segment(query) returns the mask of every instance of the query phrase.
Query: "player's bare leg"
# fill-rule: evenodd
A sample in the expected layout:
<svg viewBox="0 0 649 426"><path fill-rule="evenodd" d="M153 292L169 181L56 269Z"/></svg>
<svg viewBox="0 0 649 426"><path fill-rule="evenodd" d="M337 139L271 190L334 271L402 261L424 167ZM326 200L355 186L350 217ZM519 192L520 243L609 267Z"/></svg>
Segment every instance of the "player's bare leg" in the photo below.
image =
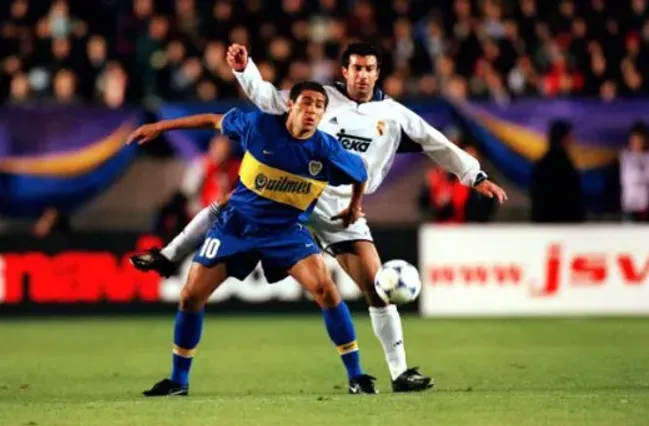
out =
<svg viewBox="0 0 649 426"><path fill-rule="evenodd" d="M204 307L209 297L227 278L226 266L222 263L210 268L194 261L189 272L187 282L181 291L179 309L176 318L174 332L173 362L171 375L157 383L150 389L142 393L146 396L184 396L188 395L189 374L191 363L201 336L203 320Z"/></svg>
<svg viewBox="0 0 649 426"><path fill-rule="evenodd" d="M408 368L401 320L395 305L386 305L376 292L374 284L374 279L381 266L381 260L374 244L369 241L351 241L334 245L332 248L340 265L359 287L368 303L372 326L375 334L381 343L391 375L393 391L400 392L423 391L433 386L431 378L421 375L417 368Z"/></svg>
<svg viewBox="0 0 649 426"><path fill-rule="evenodd" d="M327 269L322 254L313 254L300 261L289 270L289 274L309 292L322 310L328 334L336 346L347 371L349 382L349 393L356 394L377 393L373 382L375 378L363 373L360 364L359 350L351 315L345 303L342 299Z"/></svg>

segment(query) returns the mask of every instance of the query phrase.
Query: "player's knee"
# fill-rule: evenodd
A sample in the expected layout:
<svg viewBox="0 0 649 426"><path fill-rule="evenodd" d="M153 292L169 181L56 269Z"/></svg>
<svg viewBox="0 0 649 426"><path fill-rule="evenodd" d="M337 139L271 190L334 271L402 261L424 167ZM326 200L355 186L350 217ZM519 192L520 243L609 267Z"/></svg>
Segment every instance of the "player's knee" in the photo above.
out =
<svg viewBox="0 0 649 426"><path fill-rule="evenodd" d="M337 306L342 300L336 287L330 277L324 275L314 286L313 297L318 305L323 308L329 308Z"/></svg>
<svg viewBox="0 0 649 426"><path fill-rule="evenodd" d="M180 299L180 310L187 312L197 312L201 310L204 306L206 302L205 298L196 292L191 290L188 286L184 286L181 292Z"/></svg>

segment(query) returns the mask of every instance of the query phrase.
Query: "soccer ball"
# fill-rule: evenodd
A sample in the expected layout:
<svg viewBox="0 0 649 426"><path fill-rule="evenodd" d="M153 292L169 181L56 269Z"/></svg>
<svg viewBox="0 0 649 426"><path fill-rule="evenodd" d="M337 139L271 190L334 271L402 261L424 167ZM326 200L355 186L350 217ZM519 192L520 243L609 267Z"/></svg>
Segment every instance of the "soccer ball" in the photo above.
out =
<svg viewBox="0 0 649 426"><path fill-rule="evenodd" d="M420 276L417 269L409 263L403 260L392 260L384 263L376 275L374 282L377 293L382 300L389 304L401 305L415 300L419 294L422 286Z"/></svg>

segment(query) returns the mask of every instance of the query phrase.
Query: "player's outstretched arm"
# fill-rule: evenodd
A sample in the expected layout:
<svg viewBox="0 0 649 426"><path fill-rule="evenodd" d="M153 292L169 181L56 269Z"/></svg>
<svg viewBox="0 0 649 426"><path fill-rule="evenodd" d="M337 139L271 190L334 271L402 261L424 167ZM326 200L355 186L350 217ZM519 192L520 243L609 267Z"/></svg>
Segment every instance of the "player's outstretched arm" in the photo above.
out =
<svg viewBox="0 0 649 426"><path fill-rule="evenodd" d="M282 114L288 111L287 101L288 97L288 92L279 90L271 83L263 80L262 76L254 62L249 57L246 47L238 44L233 44L228 49L226 60L228 64L232 69L237 80L243 89L247 97L258 107L264 112L272 114Z"/></svg>
<svg viewBox="0 0 649 426"><path fill-rule="evenodd" d="M156 138L166 131L181 129L221 129L222 114L199 114L177 119L165 120L154 123L143 125L131 133L126 140L127 145L133 142L140 144L146 143Z"/></svg>
<svg viewBox="0 0 649 426"><path fill-rule="evenodd" d="M480 167L479 161L453 143L440 132L428 124L425 120L409 109L397 102L393 101L398 118L404 132L413 141L421 145L425 153L438 164L457 176L464 185L473 187L482 194L490 198L497 198L501 203L507 199L505 191L497 185L490 181Z"/></svg>

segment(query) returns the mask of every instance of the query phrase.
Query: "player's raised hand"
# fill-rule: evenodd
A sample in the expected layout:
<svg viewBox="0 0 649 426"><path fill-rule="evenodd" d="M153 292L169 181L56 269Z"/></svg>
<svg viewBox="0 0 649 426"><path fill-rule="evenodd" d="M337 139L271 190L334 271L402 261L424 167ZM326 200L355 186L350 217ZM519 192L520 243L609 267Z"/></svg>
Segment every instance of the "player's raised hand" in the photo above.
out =
<svg viewBox="0 0 649 426"><path fill-rule="evenodd" d="M126 144L130 144L136 142L141 145L150 141L158 137L163 131L155 124L147 124L142 126L138 128L129 135L126 141Z"/></svg>
<svg viewBox="0 0 649 426"><path fill-rule="evenodd" d="M331 217L331 220L342 220L343 224L345 228L354 223L359 219L366 216L365 215L361 207L352 207L350 206L345 209L335 216Z"/></svg>
<svg viewBox="0 0 649 426"><path fill-rule="evenodd" d="M494 183L489 180L485 180L473 188L483 195L489 198L497 198L501 204L507 199L507 195L505 191L500 187Z"/></svg>
<svg viewBox="0 0 649 426"><path fill-rule="evenodd" d="M233 69L238 72L244 71L246 66L248 62L248 52L245 46L236 43L229 46L226 56L226 61L229 66Z"/></svg>

